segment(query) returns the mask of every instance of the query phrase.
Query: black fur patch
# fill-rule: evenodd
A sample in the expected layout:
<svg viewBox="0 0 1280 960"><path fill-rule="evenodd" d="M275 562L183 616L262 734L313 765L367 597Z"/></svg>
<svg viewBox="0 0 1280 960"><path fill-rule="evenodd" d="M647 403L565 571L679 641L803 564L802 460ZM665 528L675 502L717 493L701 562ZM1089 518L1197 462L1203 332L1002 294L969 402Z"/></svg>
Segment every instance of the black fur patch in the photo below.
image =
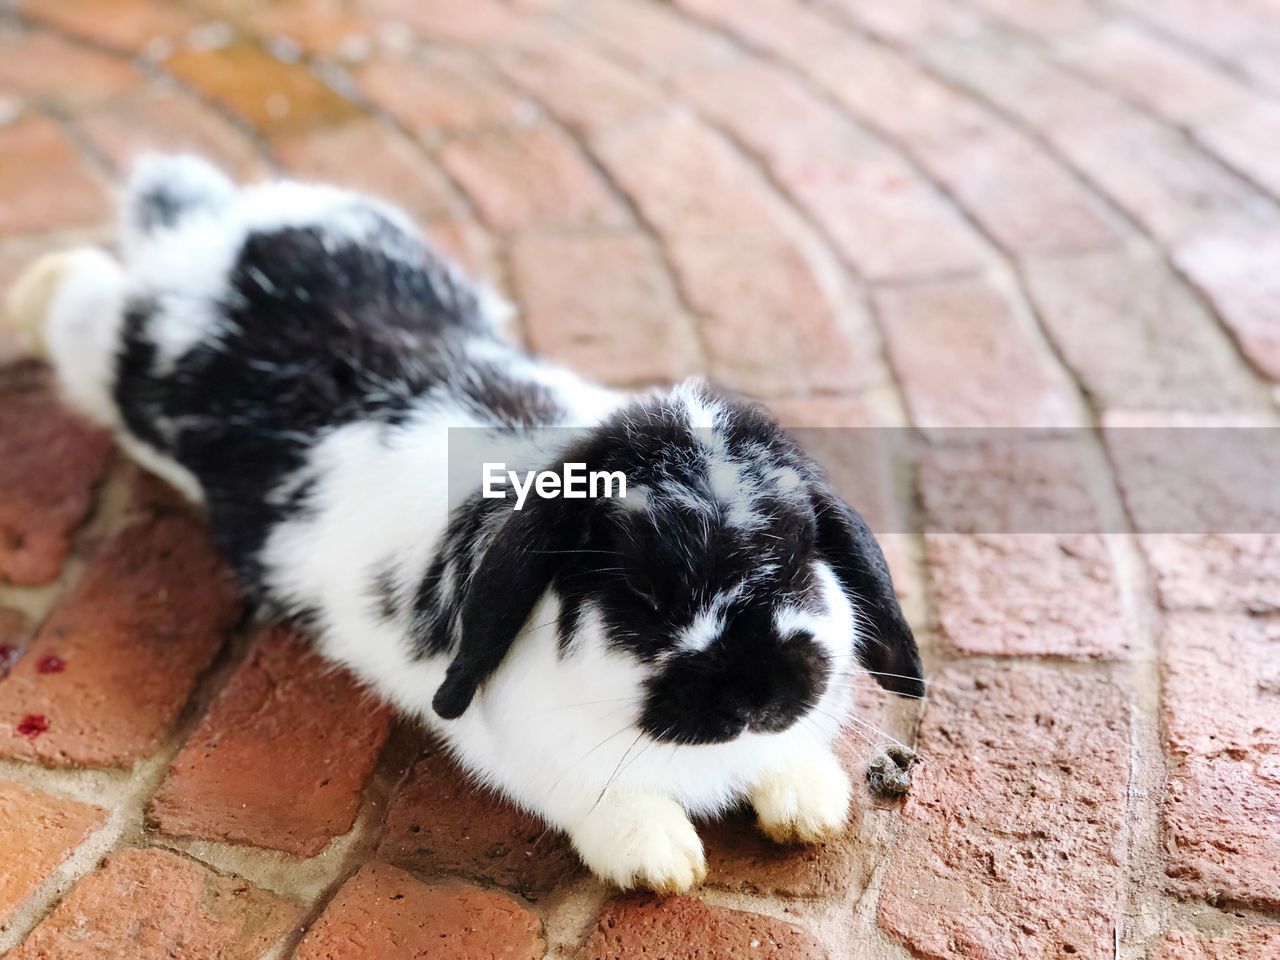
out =
<svg viewBox="0 0 1280 960"><path fill-rule="evenodd" d="M117 360L116 400L125 424L136 438L162 452L170 452L157 426L166 408L166 384L151 375L156 359L156 348L150 334L150 327L159 307L153 298L140 297L126 304Z"/></svg>
<svg viewBox="0 0 1280 960"><path fill-rule="evenodd" d="M217 341L200 343L162 371L151 330L160 306L153 300L138 300L128 308L117 367L116 398L128 427L138 438L175 458L195 474L205 492L217 538L251 592L261 585L259 553L273 526L305 509L311 486L301 481L290 496L273 500L269 495L303 466L310 450L327 429L370 418L395 428L410 408L433 389L463 380L469 371L463 356L467 341L492 338L473 294L435 263L411 263L367 240L347 242L317 228L299 227L249 235L231 274L228 295L220 307ZM528 423L550 412L544 392L535 388L526 396L494 370L467 382L478 408L492 401L503 421L514 421L522 402L532 413L522 419ZM403 251L417 242L411 237L394 237L395 225L386 222L381 231Z"/></svg>
<svg viewBox="0 0 1280 960"><path fill-rule="evenodd" d="M393 622L400 616L399 588L394 567L389 565L375 572L369 583L369 592L376 615L384 622Z"/></svg>
<svg viewBox="0 0 1280 960"><path fill-rule="evenodd" d="M182 214L190 205L186 198L163 186L157 186L137 198L134 214L137 228L145 232L149 232L176 224Z"/></svg>

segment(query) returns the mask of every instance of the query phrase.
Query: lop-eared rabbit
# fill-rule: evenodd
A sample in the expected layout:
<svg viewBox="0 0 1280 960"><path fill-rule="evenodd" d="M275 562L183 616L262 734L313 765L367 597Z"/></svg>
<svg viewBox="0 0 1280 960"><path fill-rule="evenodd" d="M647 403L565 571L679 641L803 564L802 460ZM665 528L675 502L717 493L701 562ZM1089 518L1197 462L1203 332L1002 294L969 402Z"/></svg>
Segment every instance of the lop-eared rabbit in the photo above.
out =
<svg viewBox="0 0 1280 960"><path fill-rule="evenodd" d="M123 207L120 261L97 249L46 257L22 278L10 297L10 312L52 364L65 400L112 430L132 456L206 508L214 534L262 615L302 622L324 654L436 732L470 774L566 833L591 871L620 886L683 891L704 877L704 852L691 820L749 800L764 832L779 842L815 842L843 828L852 787L832 748L850 714L851 686L861 670L898 694L921 694L921 664L878 545L859 514L835 494L820 469L762 409L694 382L641 395L613 391L527 354L503 337L490 298L437 253L396 209L348 191L284 181L239 188L202 160L180 156L145 158L131 177ZM447 480L451 429L514 451L515 467L562 472L567 463L626 477L626 496L572 498L531 491L524 503L484 496L479 469L464 490Z"/></svg>

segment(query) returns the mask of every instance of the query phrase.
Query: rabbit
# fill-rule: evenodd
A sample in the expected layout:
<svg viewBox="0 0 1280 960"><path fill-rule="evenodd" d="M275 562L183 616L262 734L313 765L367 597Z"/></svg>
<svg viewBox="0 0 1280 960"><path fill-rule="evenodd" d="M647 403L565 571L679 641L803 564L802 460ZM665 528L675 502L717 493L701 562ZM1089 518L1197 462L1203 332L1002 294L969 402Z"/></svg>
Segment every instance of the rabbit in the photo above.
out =
<svg viewBox="0 0 1280 960"><path fill-rule="evenodd" d="M280 181L240 188L203 159L182 155L143 158L126 186L118 261L102 249L60 253L34 266L13 291L9 311L50 361L65 400L113 431L130 455L206 508L215 537L262 615L305 624L322 653L437 734L468 773L565 833L589 870L618 887L682 892L705 878L705 856L693 821L749 801L765 834L781 843L816 843L840 830L848 817L852 784L832 748L849 713L852 679L863 669L896 694L922 695L921 662L878 545L860 515L836 495L821 470L759 406L695 381L638 394L611 390L529 355L505 338L498 302L449 263L391 205L332 187ZM522 468L557 470L574 463L625 477L626 496L567 497L532 488L522 506L482 490L480 469L458 480L449 438L460 429Z"/></svg>

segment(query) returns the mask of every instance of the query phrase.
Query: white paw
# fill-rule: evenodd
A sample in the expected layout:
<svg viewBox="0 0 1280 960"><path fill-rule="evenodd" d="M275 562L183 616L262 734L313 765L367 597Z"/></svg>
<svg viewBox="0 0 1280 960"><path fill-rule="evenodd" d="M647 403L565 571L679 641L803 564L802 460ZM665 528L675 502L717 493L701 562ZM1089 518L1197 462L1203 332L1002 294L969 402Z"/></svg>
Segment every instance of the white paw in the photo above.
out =
<svg viewBox="0 0 1280 960"><path fill-rule="evenodd" d="M64 279L84 263L92 260L95 264L107 255L97 250L84 248L45 255L30 266L19 276L7 293L4 302L6 321L16 335L23 349L31 355L37 357L45 357L45 323L53 297Z"/></svg>
<svg viewBox="0 0 1280 960"><path fill-rule="evenodd" d="M750 793L750 800L757 813L759 826L765 834L778 843L816 843L840 833L847 821L851 798L851 784L848 776L833 754L825 752L794 760L785 767L766 774Z"/></svg>
<svg viewBox="0 0 1280 960"><path fill-rule="evenodd" d="M668 798L650 794L624 794L605 798L569 832L572 841L586 865L599 877L623 889L642 888L671 893L686 891L704 879L706 870L702 845L693 825L680 805Z"/></svg>

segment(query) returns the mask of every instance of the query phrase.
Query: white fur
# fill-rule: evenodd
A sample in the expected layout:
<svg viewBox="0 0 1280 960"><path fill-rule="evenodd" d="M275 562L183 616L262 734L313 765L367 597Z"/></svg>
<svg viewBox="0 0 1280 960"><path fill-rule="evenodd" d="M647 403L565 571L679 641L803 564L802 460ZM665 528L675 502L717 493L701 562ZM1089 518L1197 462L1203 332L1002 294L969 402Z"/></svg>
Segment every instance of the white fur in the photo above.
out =
<svg viewBox="0 0 1280 960"><path fill-rule="evenodd" d="M500 668L460 719L442 722L428 706L445 673L446 657L417 659L406 641L406 624L375 617L361 572L391 557L406 583L425 569L447 524L449 428L493 426L448 396L429 395L399 427L365 421L333 429L314 449L304 473L317 481L308 514L275 528L263 553L269 585L288 604L319 610L318 639L322 652L438 732L470 772L567 833L590 868L618 885L683 890L702 879L703 851L688 817L718 813L745 795L754 799L766 831L789 838L815 839L840 827L848 804L848 782L830 750L844 715L857 637L853 612L829 567L818 564L824 612L791 615L794 628L809 630L831 654L837 674L810 715L781 734L746 733L730 743L702 746L656 743L638 734L637 726L645 668L609 647L598 612L587 608L571 650L562 653L557 644L555 599L549 594L539 603ZM160 237L127 236L127 274L101 253L76 260L53 301L48 320L48 344L68 399L90 414L114 426L111 364L124 294L144 290L166 302L157 338L166 362L175 362L192 344L217 342L219 318L212 304L226 292L227 272L246 236L253 230L299 224L318 225L338 236L365 237L370 222L347 193L286 183L255 187L224 198L216 180L206 179L212 202ZM566 412L566 425L595 425L627 399L553 365L501 356L509 375L548 387ZM200 487L185 469L124 434L131 454L198 500ZM715 439L723 411L692 388L681 389L691 423ZM710 609L707 622L684 639L692 650L707 644L719 611ZM725 461L717 482L741 490L739 465ZM739 521L752 523L750 502L735 505ZM773 480L785 489L795 478L781 475ZM186 171L191 183L203 182L199 171Z"/></svg>

